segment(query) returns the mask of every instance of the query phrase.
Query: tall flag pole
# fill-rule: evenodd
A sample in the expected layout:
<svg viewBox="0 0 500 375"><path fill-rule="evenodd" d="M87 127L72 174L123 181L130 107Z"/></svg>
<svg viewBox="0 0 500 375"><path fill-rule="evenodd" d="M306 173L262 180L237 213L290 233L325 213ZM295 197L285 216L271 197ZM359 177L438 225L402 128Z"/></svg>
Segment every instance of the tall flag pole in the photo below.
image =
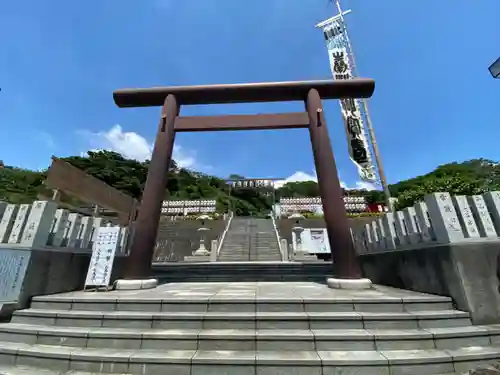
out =
<svg viewBox="0 0 500 375"><path fill-rule="evenodd" d="M348 144L349 156L357 168L361 181L381 184L383 189L388 209L392 211L392 202L377 143L368 107L367 99L342 99L340 103ZM349 37L344 17L352 10L342 10L339 0L334 0L339 14L335 16L317 24L316 27L322 29L327 46L331 69L334 79L349 79L358 76L352 46ZM379 182L375 171L366 134L367 129L378 171Z"/></svg>

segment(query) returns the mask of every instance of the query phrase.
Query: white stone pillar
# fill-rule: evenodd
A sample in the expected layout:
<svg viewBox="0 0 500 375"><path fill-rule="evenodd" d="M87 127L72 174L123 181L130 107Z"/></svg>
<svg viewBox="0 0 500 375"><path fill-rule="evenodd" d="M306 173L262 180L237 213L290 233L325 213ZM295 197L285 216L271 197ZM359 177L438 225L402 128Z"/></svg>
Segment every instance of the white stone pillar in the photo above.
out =
<svg viewBox="0 0 500 375"><path fill-rule="evenodd" d="M29 247L45 247L47 243L57 208L57 203L53 201L35 201L32 205L31 210L27 219L27 223L21 239L21 245Z"/></svg>
<svg viewBox="0 0 500 375"><path fill-rule="evenodd" d="M66 244L65 246L69 248L74 248L76 244L76 240L80 229L82 215L77 213L70 213L68 217L69 226L67 231L66 240Z"/></svg>
<svg viewBox="0 0 500 375"><path fill-rule="evenodd" d="M370 227L370 233L372 237L374 245L374 249L375 251L379 251L381 248L381 240L379 236L378 226L376 221L374 219L373 221L369 223Z"/></svg>
<svg viewBox="0 0 500 375"><path fill-rule="evenodd" d="M68 221L69 211L64 209L57 209L55 213L52 227L50 237L51 235L51 246L57 247L61 247L64 237L66 233L66 229L69 225Z"/></svg>
<svg viewBox="0 0 500 375"><path fill-rule="evenodd" d="M17 213L8 241L9 244L19 244L21 240L23 231L24 231L31 208L31 204L21 204Z"/></svg>
<svg viewBox="0 0 500 375"><path fill-rule="evenodd" d="M421 236L420 229L418 225L418 221L415 208L413 207L407 207L403 210L403 214L406 226L408 232L408 236L410 244L415 245L422 241Z"/></svg>
<svg viewBox="0 0 500 375"><path fill-rule="evenodd" d="M8 240L11 232L18 212L19 206L14 204L8 204L5 208L2 216L2 220L0 222L0 243L6 243Z"/></svg>
<svg viewBox="0 0 500 375"><path fill-rule="evenodd" d="M417 217L421 237L423 242L431 242L436 240L433 226L428 210L426 202L417 202L413 207L415 208L415 212Z"/></svg>
<svg viewBox="0 0 500 375"><path fill-rule="evenodd" d="M497 235L500 236L500 191L489 192L484 194L483 196L494 224Z"/></svg>
<svg viewBox="0 0 500 375"><path fill-rule="evenodd" d="M394 216L394 220L396 232L399 242L401 246L406 246L410 244L409 238L408 236L406 224L404 219L404 215L402 211L397 211Z"/></svg>
<svg viewBox="0 0 500 375"><path fill-rule="evenodd" d="M440 192L427 195L424 199L427 205L428 210L432 223L437 242L440 243L456 243L464 241L464 234L450 194L445 192Z"/></svg>
<svg viewBox="0 0 500 375"><path fill-rule="evenodd" d="M90 235L91 236L93 225L93 217L91 216L85 216L81 218L81 220L80 229L77 237L76 246L79 248L87 249L89 245L91 239Z"/></svg>
<svg viewBox="0 0 500 375"><path fill-rule="evenodd" d="M382 226L384 230L385 235L386 249L391 250L396 249L399 244L399 240L397 237L395 225L394 215L391 211L382 216L381 220Z"/></svg>
<svg viewBox="0 0 500 375"><path fill-rule="evenodd" d="M490 238L496 238L498 237L495 229L494 224L487 207L484 197L481 195L474 195L468 198L469 204L471 208L472 212L475 217L479 232L481 237Z"/></svg>
<svg viewBox="0 0 500 375"><path fill-rule="evenodd" d="M454 196L452 198L457 215L464 234L464 238L479 238L480 236L479 231L474 218L466 196L462 195Z"/></svg>

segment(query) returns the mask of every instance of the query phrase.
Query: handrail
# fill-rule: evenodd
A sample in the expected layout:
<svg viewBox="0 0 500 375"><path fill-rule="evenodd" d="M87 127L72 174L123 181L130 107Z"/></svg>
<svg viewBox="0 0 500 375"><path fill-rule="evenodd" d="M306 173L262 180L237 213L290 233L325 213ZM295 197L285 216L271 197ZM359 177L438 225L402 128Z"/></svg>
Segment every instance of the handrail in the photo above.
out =
<svg viewBox="0 0 500 375"><path fill-rule="evenodd" d="M285 258L285 252L283 251L281 242L277 227L274 216L274 212L272 212L271 215L272 222L278 245L280 251L281 259L283 261L287 260Z"/></svg>
<svg viewBox="0 0 500 375"><path fill-rule="evenodd" d="M232 211L230 211L228 221L226 227L223 232L220 238L217 248L217 256L218 256L222 247L223 242L228 231L232 220L234 215Z"/></svg>

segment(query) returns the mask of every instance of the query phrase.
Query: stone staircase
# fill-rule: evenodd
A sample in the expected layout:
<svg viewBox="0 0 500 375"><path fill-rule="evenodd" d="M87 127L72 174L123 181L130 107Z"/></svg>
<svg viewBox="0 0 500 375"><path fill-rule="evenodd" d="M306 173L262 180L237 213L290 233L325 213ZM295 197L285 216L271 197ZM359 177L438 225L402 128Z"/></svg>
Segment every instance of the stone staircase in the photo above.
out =
<svg viewBox="0 0 500 375"><path fill-rule="evenodd" d="M252 231L250 253L250 261L281 261L281 255L278 242L271 219L252 219L250 226Z"/></svg>
<svg viewBox="0 0 500 375"><path fill-rule="evenodd" d="M271 219L241 218L233 218L221 248L218 260L224 262L261 261L281 261L281 255L278 242L275 234Z"/></svg>
<svg viewBox="0 0 500 375"><path fill-rule="evenodd" d="M332 276L333 268L331 262L318 261L301 263L299 262L289 262L285 263L277 262L250 262L245 262L182 263L153 263L153 271L156 278L158 278L161 284L172 282L230 282L285 281L290 282L307 281L324 282L327 278Z"/></svg>
<svg viewBox="0 0 500 375"><path fill-rule="evenodd" d="M349 374L366 375L428 375L461 373L480 364L500 360L500 326L472 326L467 313L454 310L449 298L410 292L379 286L367 291L351 291L333 290L316 283L281 283L253 282L249 283L170 283L150 291L75 292L34 298L30 309L16 312L11 323L0 324L0 370L6 374L27 374L24 369L31 368L35 374L57 374L79 371L87 373L205 375L276 375L280 374L317 375Z"/></svg>
<svg viewBox="0 0 500 375"><path fill-rule="evenodd" d="M235 261L250 261L250 236L251 230L249 224L250 219L234 217L231 222L222 244L218 258L218 261L228 262Z"/></svg>

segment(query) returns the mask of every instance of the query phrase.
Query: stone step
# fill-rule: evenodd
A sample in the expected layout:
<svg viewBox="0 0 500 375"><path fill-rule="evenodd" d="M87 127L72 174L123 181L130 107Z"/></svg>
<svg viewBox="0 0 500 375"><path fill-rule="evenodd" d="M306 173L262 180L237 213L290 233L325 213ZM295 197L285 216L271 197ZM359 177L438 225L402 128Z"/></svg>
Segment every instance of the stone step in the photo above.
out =
<svg viewBox="0 0 500 375"><path fill-rule="evenodd" d="M454 349L462 347L485 346L500 346L500 326L480 326L397 330L391 329L358 330L344 329L290 330L254 330L208 329L204 330L190 329L144 329L88 327L64 327L9 323L0 325L0 341L43 345L54 345L74 347L132 349L198 350L280 350L285 351L296 350L300 351L323 350L339 351L352 350L402 350L431 349Z"/></svg>
<svg viewBox="0 0 500 375"><path fill-rule="evenodd" d="M161 283L198 282L213 282L226 283L238 281L239 282L285 282L308 281L320 283L325 281L325 276L321 275L274 275L270 274L266 275L255 274L253 275L249 274L241 275L234 274L230 275L163 275L159 277L160 284ZM236 260L226 260L220 260L229 264L233 263L237 263L241 261L240 259ZM267 261L254 261L256 263Z"/></svg>
<svg viewBox="0 0 500 375"><path fill-rule="evenodd" d="M286 281L290 282L301 281L310 281L325 282L327 277L332 274L332 266L330 262L318 261L304 263L300 262L250 262L249 258L226 261L226 260L218 258L218 262L193 264L185 262L169 263L153 263L153 271L155 276L162 282L190 282L199 281L222 282L233 282L246 281L250 282L265 281Z"/></svg>
<svg viewBox="0 0 500 375"><path fill-rule="evenodd" d="M390 313L360 312L261 312L254 313L244 312L224 312L224 303L219 311L199 312L177 312L111 311L46 310L28 309L15 312L12 318L12 323L64 326L101 327L116 328L144 328L163 329L167 328L192 329L280 329L287 330L326 329L405 329L459 327L472 325L468 313L453 310L447 311L423 311Z"/></svg>
<svg viewBox="0 0 500 375"><path fill-rule="evenodd" d="M96 375L99 374L95 372L77 371L72 370L68 371L49 370L35 367L21 366L0 366L0 374L3 375L65 375ZM114 374L117 375L132 375L130 374L121 373L123 374Z"/></svg>
<svg viewBox="0 0 500 375"><path fill-rule="evenodd" d="M37 311L50 310L65 311L69 310L76 311L140 311L153 313L158 312L215 312L220 311L242 313L273 312L320 313L367 313L371 312L396 314L405 312L412 313L423 311L429 314L453 311L451 301L449 297L429 296L383 297L371 298L351 296L347 297L324 298L311 296L306 299L298 297L294 298L251 294L247 296L241 295L237 297L218 295L205 298L170 296L143 299L130 296L112 294L120 292L110 292L102 294L88 292L83 296L76 297L70 294L39 296L33 297L30 310L22 311ZM462 316L467 316L462 312L456 312Z"/></svg>
<svg viewBox="0 0 500 375"><path fill-rule="evenodd" d="M240 351L168 350L116 349L104 348L100 349L37 345L30 345L19 343L0 343L0 355L2 359L2 365L38 367L61 372L72 370L99 373L162 374L190 375L225 374L308 374L312 375L343 374L372 375L376 374L393 375L428 375L452 373L462 373L476 367L480 363L490 363L500 359L500 348L491 346L475 347L447 350L394 350L372 351Z"/></svg>

